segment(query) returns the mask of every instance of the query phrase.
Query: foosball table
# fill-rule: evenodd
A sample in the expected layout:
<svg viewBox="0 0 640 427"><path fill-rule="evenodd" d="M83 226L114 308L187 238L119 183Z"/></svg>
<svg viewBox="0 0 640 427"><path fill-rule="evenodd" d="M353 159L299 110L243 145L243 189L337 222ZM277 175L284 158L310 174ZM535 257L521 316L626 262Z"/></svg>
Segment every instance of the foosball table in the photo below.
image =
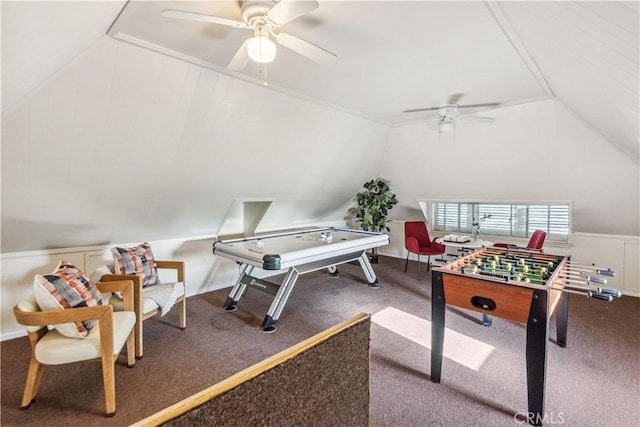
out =
<svg viewBox="0 0 640 427"><path fill-rule="evenodd" d="M549 322L552 315L556 316L557 344L561 347L566 347L568 315L568 294L576 294L609 302L622 294L618 290L599 287L606 284L606 276L615 276L613 270L573 264L569 256L553 255L521 249L486 247L441 267L432 268L432 335L431 380L439 384L441 377L446 305L477 311L485 316L494 316L526 324L526 361L528 404L528 422L534 425L541 425L544 418L544 400L547 348L549 337Z"/></svg>

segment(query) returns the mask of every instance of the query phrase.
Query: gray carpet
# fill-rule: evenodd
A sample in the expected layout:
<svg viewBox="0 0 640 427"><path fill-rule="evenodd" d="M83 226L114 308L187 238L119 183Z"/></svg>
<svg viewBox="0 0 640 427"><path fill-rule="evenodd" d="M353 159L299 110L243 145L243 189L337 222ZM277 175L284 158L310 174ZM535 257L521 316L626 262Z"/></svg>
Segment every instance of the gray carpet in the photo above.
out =
<svg viewBox="0 0 640 427"><path fill-rule="evenodd" d="M375 313L387 307L393 307L426 320L430 319L430 275L424 273L422 282L416 281L416 264L411 262L408 275L404 273L404 260L382 257L374 268L381 282L381 289L369 289L359 265L340 265L341 279L330 278L324 270L301 276L278 323L278 331L272 334L261 333L259 327L271 301L268 295L252 290L240 301L237 312L227 313L221 309L229 289L188 298L188 325L185 331L178 330L176 313L145 321L145 356L131 369L125 368L122 355L116 369L117 414L112 418L105 418L100 366L97 362L45 368L37 399L27 411L19 409L29 359L29 345L26 337L1 343L1 425L6 426L32 425L43 426L122 426L131 424L296 343L361 312ZM481 327L479 313L448 307L446 327L495 347L478 371L444 358L441 384L430 382L430 350L376 324L371 325L371 426L515 426L523 423L514 416L527 410L524 325L496 318L490 328ZM555 322L551 322L551 338L547 361L546 416L548 425L629 427L640 425L640 298L623 297L609 304L571 294L567 349L554 345Z"/></svg>

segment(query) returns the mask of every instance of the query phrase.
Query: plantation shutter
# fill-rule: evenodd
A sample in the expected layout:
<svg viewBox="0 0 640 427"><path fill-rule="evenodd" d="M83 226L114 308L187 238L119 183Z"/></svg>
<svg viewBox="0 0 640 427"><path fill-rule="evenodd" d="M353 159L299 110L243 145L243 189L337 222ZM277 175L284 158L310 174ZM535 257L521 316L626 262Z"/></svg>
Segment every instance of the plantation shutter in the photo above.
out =
<svg viewBox="0 0 640 427"><path fill-rule="evenodd" d="M473 221L479 222L481 234L491 236L527 238L536 230L542 230L547 232L547 240L568 242L571 231L571 203L534 203L530 204L516 203L485 203L430 201L426 204L431 207L431 226L434 230L449 233L473 233Z"/></svg>

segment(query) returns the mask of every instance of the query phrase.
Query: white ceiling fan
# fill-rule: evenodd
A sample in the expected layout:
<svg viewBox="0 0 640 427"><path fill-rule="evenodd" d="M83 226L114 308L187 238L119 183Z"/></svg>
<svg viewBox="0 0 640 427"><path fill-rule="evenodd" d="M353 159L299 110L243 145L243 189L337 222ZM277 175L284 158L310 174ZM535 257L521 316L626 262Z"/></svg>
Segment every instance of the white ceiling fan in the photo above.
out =
<svg viewBox="0 0 640 427"><path fill-rule="evenodd" d="M500 103L490 103L463 105L456 104L464 94L453 94L449 99L447 104L435 107L405 110L404 113L409 113L433 111L438 111L439 117L432 120L439 122L439 129L441 133L455 130L455 126L456 120L468 120L486 123L491 123L496 120L493 118L469 115L463 114L461 109L467 108L492 107L500 105Z"/></svg>
<svg viewBox="0 0 640 427"><path fill-rule="evenodd" d="M277 33L274 30L299 17L306 14L319 7L317 0L281 0L276 3L272 0L242 0L240 5L242 21L233 19L200 13L167 9L162 11L162 15L169 18L173 18L205 22L229 26L240 29L248 29L253 30L254 36L246 39L226 68L233 70L243 70L251 60L261 63L267 63L274 60L276 53L276 47L270 36L279 44L292 50L322 65L331 65L336 58L335 54L293 35L281 32Z"/></svg>

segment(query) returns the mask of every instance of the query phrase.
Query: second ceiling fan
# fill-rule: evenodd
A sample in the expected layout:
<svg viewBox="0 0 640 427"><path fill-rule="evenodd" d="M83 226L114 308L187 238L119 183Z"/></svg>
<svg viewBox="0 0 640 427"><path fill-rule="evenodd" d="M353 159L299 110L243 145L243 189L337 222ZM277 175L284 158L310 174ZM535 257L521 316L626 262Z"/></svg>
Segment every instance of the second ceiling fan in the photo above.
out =
<svg viewBox="0 0 640 427"><path fill-rule="evenodd" d="M469 120L487 123L491 123L496 120L493 118L469 115L463 114L461 109L465 108L494 107L500 105L500 103L488 103L480 104L458 105L458 101L465 94L453 94L451 96L446 104L435 107L422 108L414 109L404 110L405 113L411 113L433 111L438 111L439 117L432 120L439 121L439 128L440 132L447 132L455 129L456 120Z"/></svg>
<svg viewBox="0 0 640 427"><path fill-rule="evenodd" d="M229 26L240 29L251 29L255 34L244 41L226 68L233 70L243 70L251 60L261 63L267 63L274 60L276 53L276 47L271 37L279 44L296 52L322 65L329 66L335 61L336 55L307 41L290 34L273 31L289 22L316 9L320 6L316 0L281 0L275 4L273 0L242 0L240 5L242 21L224 17L193 12L168 9L162 11L162 15L169 18L173 18L205 22Z"/></svg>

